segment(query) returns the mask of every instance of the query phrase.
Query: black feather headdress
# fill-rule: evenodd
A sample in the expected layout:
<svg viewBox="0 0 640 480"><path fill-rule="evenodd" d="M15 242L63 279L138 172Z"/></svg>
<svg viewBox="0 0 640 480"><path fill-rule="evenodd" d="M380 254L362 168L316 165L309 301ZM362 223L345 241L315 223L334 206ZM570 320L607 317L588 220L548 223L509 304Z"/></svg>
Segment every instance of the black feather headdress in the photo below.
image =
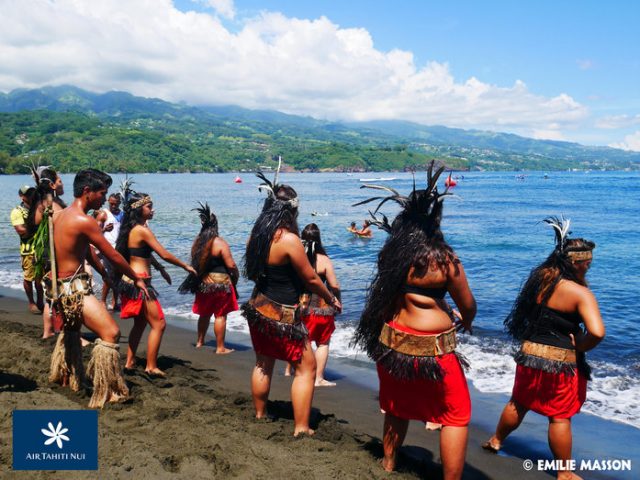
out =
<svg viewBox="0 0 640 480"><path fill-rule="evenodd" d="M206 201L204 204L202 202L198 202L199 206L191 210L197 212L202 226L203 230L211 227L215 227L217 229L218 224L216 215L211 211L210 207Z"/></svg>
<svg viewBox="0 0 640 480"><path fill-rule="evenodd" d="M390 187L370 184L364 184L359 188L369 188L391 193L391 195L385 196L375 196L352 205L357 206L380 200L378 205L375 210L369 212L372 218L371 224L375 225L380 228L388 232L391 232L391 225L385 215L382 215L382 220L378 219L376 215L381 207L387 202L392 201L398 204L410 216L420 221L440 223L441 204L445 197L451 194L447 185L443 193L438 193L437 181L446 168L442 165L434 171L436 161L432 161L427 171L427 177L426 188L423 190L416 190L415 175L413 181L413 190L409 196L402 195L396 190Z"/></svg>

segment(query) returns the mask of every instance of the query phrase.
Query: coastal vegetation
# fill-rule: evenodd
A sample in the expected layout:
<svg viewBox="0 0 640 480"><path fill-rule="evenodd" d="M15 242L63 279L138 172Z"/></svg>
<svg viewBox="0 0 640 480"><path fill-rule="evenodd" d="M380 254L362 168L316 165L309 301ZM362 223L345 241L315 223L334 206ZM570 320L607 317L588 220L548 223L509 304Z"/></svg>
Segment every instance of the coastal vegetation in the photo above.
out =
<svg viewBox="0 0 640 480"><path fill-rule="evenodd" d="M138 97L122 92L96 94L73 87L48 87L35 90L20 90L0 95L0 173L25 173L30 162L53 165L64 173L90 166L112 172L217 172L250 170L273 165L275 155L282 155L290 168L306 171L370 171L424 169L432 159L438 159L452 169L495 170L640 169L640 154L603 147L587 147L572 143L534 140L507 134L424 126L403 122L337 123L267 111L255 111L234 107L195 107Z"/></svg>

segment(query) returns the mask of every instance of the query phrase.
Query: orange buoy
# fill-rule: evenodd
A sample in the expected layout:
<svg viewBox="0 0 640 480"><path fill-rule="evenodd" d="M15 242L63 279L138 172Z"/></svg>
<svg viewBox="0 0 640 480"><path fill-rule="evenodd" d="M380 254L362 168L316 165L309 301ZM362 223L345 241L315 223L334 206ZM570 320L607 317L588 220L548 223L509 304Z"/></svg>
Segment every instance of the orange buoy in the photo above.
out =
<svg viewBox="0 0 640 480"><path fill-rule="evenodd" d="M238 175L234 180L235 183L242 183L242 180Z"/></svg>

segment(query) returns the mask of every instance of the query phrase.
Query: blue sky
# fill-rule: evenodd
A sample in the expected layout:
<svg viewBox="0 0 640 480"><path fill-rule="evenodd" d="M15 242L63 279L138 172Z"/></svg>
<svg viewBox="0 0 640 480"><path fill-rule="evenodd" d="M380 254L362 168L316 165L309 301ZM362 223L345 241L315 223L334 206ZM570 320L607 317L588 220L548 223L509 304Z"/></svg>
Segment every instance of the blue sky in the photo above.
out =
<svg viewBox="0 0 640 480"><path fill-rule="evenodd" d="M264 108L336 120L403 119L420 123L511 132L528 136L640 150L640 32L640 2L630 2L399 1L325 0L306 1L208 0L104 0L100 8L83 8L69 0L22 2L0 1L14 16L15 29L0 35L0 53L9 53L9 62L0 67L0 90L68 82L94 90L124 89L139 94L198 104L235 104L249 108ZM24 65L24 57L67 47L78 54L64 73L55 69L31 71ZM38 42L25 37L30 28L40 32ZM33 15L36 4L50 14ZM61 23L67 25L66 32L55 27ZM11 59L18 52L22 61Z"/></svg>

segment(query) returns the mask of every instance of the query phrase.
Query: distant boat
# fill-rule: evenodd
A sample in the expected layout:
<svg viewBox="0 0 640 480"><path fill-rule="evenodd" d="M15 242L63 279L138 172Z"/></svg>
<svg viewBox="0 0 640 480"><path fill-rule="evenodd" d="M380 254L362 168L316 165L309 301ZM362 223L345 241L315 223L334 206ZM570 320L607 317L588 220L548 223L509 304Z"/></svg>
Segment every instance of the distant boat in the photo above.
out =
<svg viewBox="0 0 640 480"><path fill-rule="evenodd" d="M236 178L234 180L235 183L242 183L242 179L238 176L236 176Z"/></svg>
<svg viewBox="0 0 640 480"><path fill-rule="evenodd" d="M448 177L445 180L445 186L448 187L453 187L457 185L457 183L456 181L452 179L451 172Z"/></svg>
<svg viewBox="0 0 640 480"><path fill-rule="evenodd" d="M365 182L384 181L391 181L396 180L396 177L379 177L377 178L362 178L358 180L361 182Z"/></svg>

